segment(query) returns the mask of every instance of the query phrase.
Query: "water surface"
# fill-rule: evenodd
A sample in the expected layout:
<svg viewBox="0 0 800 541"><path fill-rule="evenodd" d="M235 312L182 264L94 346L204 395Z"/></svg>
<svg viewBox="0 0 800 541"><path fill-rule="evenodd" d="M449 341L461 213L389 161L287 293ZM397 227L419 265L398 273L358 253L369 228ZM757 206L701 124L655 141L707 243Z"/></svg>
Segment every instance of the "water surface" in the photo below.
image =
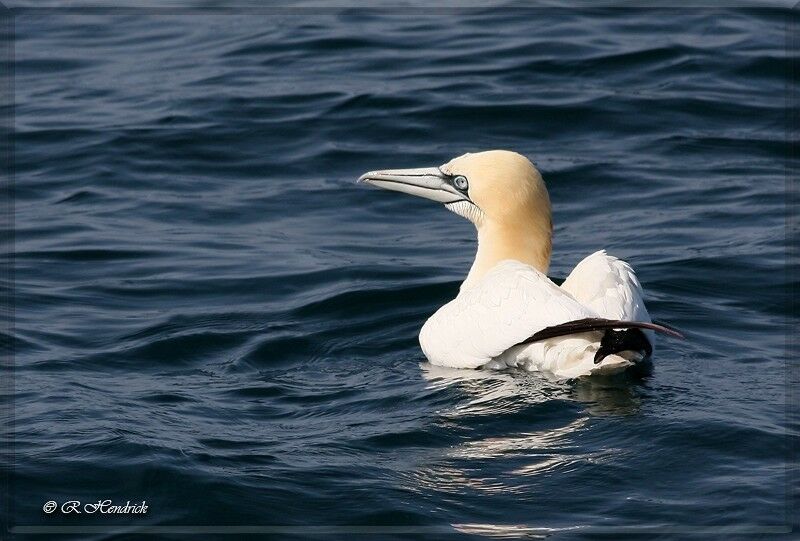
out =
<svg viewBox="0 0 800 541"><path fill-rule="evenodd" d="M797 280L785 271L786 85L786 10L415 10L83 11L30 9L15 13L16 454L11 523L17 526L103 526L79 538L108 539L143 526L290 526L277 537L305 537L303 526L376 526L369 537L456 532L475 539L549 532L559 540L620 531L660 532L668 539L693 531L779 531L788 519L786 459L799 428L797 416L787 417L785 336L792 306L786 291ZM426 366L416 338L423 321L455 293L474 256L473 226L431 202L355 185L359 173L377 168L439 165L467 151L511 148L533 158L545 176L554 208L555 234L551 275L562 278L581 258L602 247L632 263L644 285L651 314L686 331L687 342L661 340L652 373L646 377L561 383L528 373L475 373ZM44 515L44 501L146 500L151 509L144 518Z"/></svg>

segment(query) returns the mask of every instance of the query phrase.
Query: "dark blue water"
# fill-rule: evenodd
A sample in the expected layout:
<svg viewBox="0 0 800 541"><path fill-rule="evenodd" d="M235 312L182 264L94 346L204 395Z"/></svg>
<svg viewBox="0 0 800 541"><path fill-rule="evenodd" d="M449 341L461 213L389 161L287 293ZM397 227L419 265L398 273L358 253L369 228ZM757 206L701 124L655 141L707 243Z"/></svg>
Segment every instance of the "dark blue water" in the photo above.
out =
<svg viewBox="0 0 800 541"><path fill-rule="evenodd" d="M382 10L286 9L203 11L16 10L15 14L15 284L14 464L7 522L18 537L42 539L64 530L81 539L135 539L142 532L168 537L194 531L209 536L233 533L280 538L410 537L483 538L539 534L561 539L640 532L645 537L681 538L693 532L764 533L785 531L797 485L787 477L790 451L800 429L789 395L787 333L795 327L786 257L787 108L789 10L424 9ZM425 319L455 294L473 259L473 226L434 203L354 184L359 173L378 168L438 165L466 151L513 148L531 157L543 172L555 210L553 277L563 277L584 256L602 247L630 262L640 275L652 315L686 331L687 342L661 340L651 375L566 383L534 374L437 370L425 364L416 337ZM147 501L146 516L66 515L41 511L45 501Z"/></svg>

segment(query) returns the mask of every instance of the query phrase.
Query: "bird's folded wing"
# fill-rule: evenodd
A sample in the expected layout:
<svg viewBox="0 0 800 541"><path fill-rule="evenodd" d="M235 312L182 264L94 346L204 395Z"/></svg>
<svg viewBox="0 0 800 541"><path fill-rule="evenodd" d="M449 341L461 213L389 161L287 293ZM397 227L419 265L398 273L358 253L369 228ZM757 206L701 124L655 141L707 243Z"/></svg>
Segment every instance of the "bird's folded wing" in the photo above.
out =
<svg viewBox="0 0 800 541"><path fill-rule="evenodd" d="M608 319L647 322L652 321L644 305L642 288L632 268L625 262L601 250L592 254L581 261L573 270L560 287L583 305L594 311L600 316Z"/></svg>
<svg viewBox="0 0 800 541"><path fill-rule="evenodd" d="M484 364L541 329L569 321L598 316L592 310L583 306L571 295L556 285L545 275L528 265L515 261L508 260L500 263L487 273L477 284L462 292L452 301L442 307L427 321L420 334L420 342L426 355L433 364L464 368L474 368Z"/></svg>

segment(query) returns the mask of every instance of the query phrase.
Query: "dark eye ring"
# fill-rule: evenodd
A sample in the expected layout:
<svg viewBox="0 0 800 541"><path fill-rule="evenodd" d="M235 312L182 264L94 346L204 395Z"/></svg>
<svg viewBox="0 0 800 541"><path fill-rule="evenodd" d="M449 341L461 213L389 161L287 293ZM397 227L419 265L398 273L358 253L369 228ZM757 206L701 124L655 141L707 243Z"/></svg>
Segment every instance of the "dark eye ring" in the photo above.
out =
<svg viewBox="0 0 800 541"><path fill-rule="evenodd" d="M461 175L457 175L453 180L454 186L458 189L463 191L467 190L469 186L467 178Z"/></svg>

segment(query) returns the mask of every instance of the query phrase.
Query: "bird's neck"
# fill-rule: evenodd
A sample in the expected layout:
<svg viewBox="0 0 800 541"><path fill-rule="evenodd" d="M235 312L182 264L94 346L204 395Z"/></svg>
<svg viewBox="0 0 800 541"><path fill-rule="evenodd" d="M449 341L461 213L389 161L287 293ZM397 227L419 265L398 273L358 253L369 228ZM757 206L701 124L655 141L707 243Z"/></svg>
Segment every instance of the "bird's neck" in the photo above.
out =
<svg viewBox="0 0 800 541"><path fill-rule="evenodd" d="M496 223L488 220L478 227L478 248L474 262L466 279L461 286L462 290L469 287L480 279L492 268L503 260L515 260L532 266L541 272L546 274L549 266L552 242L552 226L549 214L538 219L530 219L522 222L504 223Z"/></svg>

